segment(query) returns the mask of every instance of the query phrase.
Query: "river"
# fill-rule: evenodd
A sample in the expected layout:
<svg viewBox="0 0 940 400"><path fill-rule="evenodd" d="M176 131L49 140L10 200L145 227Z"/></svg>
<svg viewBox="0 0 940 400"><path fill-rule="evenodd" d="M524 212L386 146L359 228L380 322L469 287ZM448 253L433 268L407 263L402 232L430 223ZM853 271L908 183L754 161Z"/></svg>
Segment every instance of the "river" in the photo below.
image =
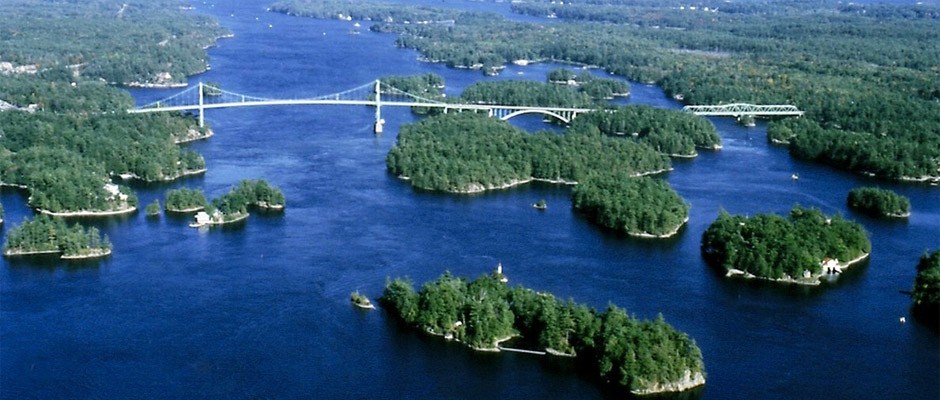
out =
<svg viewBox="0 0 940 400"><path fill-rule="evenodd" d="M672 240L636 240L602 230L571 211L570 188L540 183L468 197L418 191L386 172L384 161L401 125L417 120L405 109L384 108L385 134L372 135L373 109L348 106L297 106L209 110L206 117L217 135L189 146L206 156L209 173L169 184L133 185L144 205L175 187L203 188L211 198L221 195L243 178L265 179L284 190L288 207L283 214L252 215L243 225L205 231L188 228L188 218L131 216L89 220L112 239L115 253L104 261L73 263L3 258L0 270L0 393L2 399L151 398L546 398L591 399L613 397L566 361L516 353L482 354L398 327L384 311L360 311L348 302L353 290L378 298L387 277L408 276L418 284L447 272L470 277L489 272L501 261L512 285L520 284L602 308L612 301L642 319L658 315L694 338L704 352L708 385L682 397L710 399L873 398L937 399L940 395L940 340L937 333L910 315L908 295L920 254L940 246L940 190L924 185L881 182L793 159L784 148L767 145L764 123L745 129L729 119L714 119L725 147L692 160L677 160L665 178L692 206L689 224ZM231 2L196 7L218 18L236 34L209 51L211 70L190 80L214 81L231 91L265 97L307 97L349 89L388 74L438 73L445 77L450 95L477 81L489 79L542 79L555 65L510 66L497 77L418 62L416 51L394 48L394 36L367 31L351 35L352 23L298 18L265 12L266 2ZM698 249L701 234L722 208L734 214L785 213L796 203L842 214L863 224L874 244L870 261L819 287L813 288L726 279L703 262ZM885 187L911 198L913 213L905 222L867 218L845 208L847 191L862 184ZM8 229L31 214L22 191L2 188ZM627 103L679 108L660 89L634 83ZM133 90L139 105L172 94L175 90ZM537 117L513 122L527 129L543 128ZM509 9L507 4L466 3L467 7ZM529 204L544 197L549 210L536 213Z"/></svg>

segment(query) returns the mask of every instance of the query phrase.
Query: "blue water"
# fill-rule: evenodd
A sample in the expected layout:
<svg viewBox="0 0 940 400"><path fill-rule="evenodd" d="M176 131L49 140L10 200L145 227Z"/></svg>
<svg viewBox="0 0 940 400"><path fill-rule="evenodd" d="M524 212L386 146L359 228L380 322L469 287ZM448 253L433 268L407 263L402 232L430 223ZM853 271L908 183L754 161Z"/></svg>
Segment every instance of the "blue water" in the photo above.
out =
<svg viewBox="0 0 940 400"><path fill-rule="evenodd" d="M691 396L709 399L874 398L937 399L940 395L940 342L938 334L909 315L909 298L898 291L912 287L917 259L924 250L940 247L940 189L880 182L792 159L784 149L767 145L764 124L748 130L726 119L715 119L725 148L676 165L665 178L692 205L690 222L674 240L635 240L601 230L570 210L570 188L541 184L472 196L419 192L385 172L384 156L395 142L398 126L417 120L406 110L382 109L387 122L385 135L372 135L372 108L319 106L228 109L206 112L217 136L189 146L206 156L208 174L165 185L134 185L144 205L175 187L198 187L214 198L244 178L264 178L283 189L289 204L284 214L254 215L242 226L204 231L188 228L186 218L132 216L89 221L111 236L115 253L105 261L81 263L3 259L0 266L0 399L145 398L614 398L568 362L518 354L481 354L400 328L383 311L361 312L348 303L354 289L377 298L387 277L408 276L421 283L448 271L464 276L478 276L502 262L511 281L601 308L613 301L643 319L661 312L670 323L694 337L704 353L709 383ZM209 51L212 70L191 80L218 81L226 90L268 97L303 97L346 90L387 74L439 73L446 78L449 94L484 79L541 79L557 65L511 66L498 77L418 62L415 51L393 48L394 36L367 32L350 36L350 23L289 17L265 12L266 3L231 2L197 7L217 17L237 35ZM818 289L728 280L703 263L698 251L700 235L722 208L733 213L787 212L797 202L862 222L874 245L870 261ZM913 213L907 222L882 221L858 215L844 207L847 191L862 184L889 188L911 198ZM3 188L8 229L30 214L21 191ZM628 102L678 108L658 88L635 84ZM172 90L134 90L139 105L172 94ZM536 213L528 204L545 198L550 209ZM528 129L543 128L537 118L516 123Z"/></svg>

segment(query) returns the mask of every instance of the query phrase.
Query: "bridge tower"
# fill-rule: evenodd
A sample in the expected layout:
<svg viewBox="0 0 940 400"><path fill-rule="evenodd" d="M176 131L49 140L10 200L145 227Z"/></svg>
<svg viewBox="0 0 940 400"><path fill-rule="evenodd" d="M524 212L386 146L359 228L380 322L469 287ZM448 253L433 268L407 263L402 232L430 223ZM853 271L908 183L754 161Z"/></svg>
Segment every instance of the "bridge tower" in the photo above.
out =
<svg viewBox="0 0 940 400"><path fill-rule="evenodd" d="M198 86L199 119L199 126L200 128L204 127L204 100L203 98L204 94L204 90L202 81L199 81Z"/></svg>
<svg viewBox="0 0 940 400"><path fill-rule="evenodd" d="M384 121L381 116L381 84L380 80L375 80L375 117L374 134L381 134L383 130Z"/></svg>

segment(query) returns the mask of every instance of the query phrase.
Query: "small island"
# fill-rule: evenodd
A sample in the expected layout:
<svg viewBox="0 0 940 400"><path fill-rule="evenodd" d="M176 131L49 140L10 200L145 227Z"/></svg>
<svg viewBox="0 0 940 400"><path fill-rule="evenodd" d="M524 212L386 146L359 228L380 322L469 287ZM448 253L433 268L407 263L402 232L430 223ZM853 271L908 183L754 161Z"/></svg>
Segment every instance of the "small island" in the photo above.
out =
<svg viewBox="0 0 940 400"><path fill-rule="evenodd" d="M760 214L750 217L731 215L722 211L717 219L704 231L701 247L703 255L708 262L723 269L727 276L737 276L808 285L818 285L822 276L829 274L838 274L850 266L867 258L871 250L871 244L862 226L838 216L829 217L817 209L794 206L788 218L773 214Z"/></svg>
<svg viewBox="0 0 940 400"><path fill-rule="evenodd" d="M547 76L548 83L559 85L563 85L576 87L578 91L583 93L596 100L606 99L607 100L617 97L624 97L629 96L630 90L630 85L625 81L607 78L599 78L587 71L582 71L576 74L568 68L559 68L549 72Z"/></svg>
<svg viewBox="0 0 940 400"><path fill-rule="evenodd" d="M208 203L202 190L198 189L181 188L168 191L165 197L165 206L167 211L178 213L187 213L196 212L205 209Z"/></svg>
<svg viewBox="0 0 940 400"><path fill-rule="evenodd" d="M161 207L160 203L158 199L154 199L151 203L146 206L145 211L147 217L158 217L161 212Z"/></svg>
<svg viewBox="0 0 940 400"><path fill-rule="evenodd" d="M194 222L189 225L196 228L206 226L230 224L247 219L249 215L248 208L252 207L265 211L282 211L285 207L285 199L283 193L277 188L270 185L265 180L243 180L227 194L213 200L205 206L205 211L201 211L196 214Z"/></svg>
<svg viewBox="0 0 940 400"><path fill-rule="evenodd" d="M878 217L901 218L906 218L910 216L910 202L907 198L889 190L872 187L861 187L850 190L847 199L847 204L851 208L870 215Z"/></svg>
<svg viewBox="0 0 940 400"><path fill-rule="evenodd" d="M111 243L106 235L102 238L97 228L91 227L86 230L77 224L70 226L61 218L41 214L31 221L26 220L20 225L13 228L8 232L4 248L4 256L20 256L50 254L60 254L60 259L85 259L106 257L111 254Z"/></svg>
<svg viewBox="0 0 940 400"><path fill-rule="evenodd" d="M357 290L351 294L351 302L357 307L364 309L374 309L375 307L367 297L361 294Z"/></svg>
<svg viewBox="0 0 940 400"><path fill-rule="evenodd" d="M574 357L590 367L598 380L640 395L683 391L705 384L705 374L701 351L693 340L664 321L661 315L653 321L638 320L612 304L602 313L571 300L561 301L550 294L521 287L510 288L494 274L485 274L470 282L446 273L436 280L427 283L416 293L410 281L399 278L388 281L380 301L386 309L403 323L422 332L464 344L477 351L520 351L520 349L502 347L501 343L514 338L519 344L530 349L523 352L549 356Z"/></svg>
<svg viewBox="0 0 940 400"><path fill-rule="evenodd" d="M541 199L537 202L532 204L532 207L540 211L543 211L547 209L547 204L545 200Z"/></svg>

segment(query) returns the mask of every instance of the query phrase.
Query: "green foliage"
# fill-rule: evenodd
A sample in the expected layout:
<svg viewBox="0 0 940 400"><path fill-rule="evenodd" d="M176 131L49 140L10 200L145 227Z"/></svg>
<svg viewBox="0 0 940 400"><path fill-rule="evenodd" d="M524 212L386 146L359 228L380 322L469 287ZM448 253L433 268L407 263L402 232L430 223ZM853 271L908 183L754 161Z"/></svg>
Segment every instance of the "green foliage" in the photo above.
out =
<svg viewBox="0 0 940 400"><path fill-rule="evenodd" d="M594 126L605 135L626 137L638 142L646 144L660 152L668 155L691 156L696 155L696 147L713 149L719 147L721 142L716 129L709 120L692 114L640 105L634 106L619 107L608 112L595 112L578 117L572 124L571 131L582 131Z"/></svg>
<svg viewBox="0 0 940 400"><path fill-rule="evenodd" d="M21 108L34 105L37 113L0 112L0 179L5 183L25 186L30 192L30 205L52 211L107 211L136 204L136 196L126 188L120 188L126 200L117 199L102 188L112 175L127 175L147 181L171 180L189 172L206 168L203 158L194 152L180 149L174 142L193 128L195 120L174 115L129 115L123 112L134 105L131 95L106 83L164 84L184 81L185 76L205 69L205 47L213 43L224 31L208 17L182 14L174 1L128 2L93 0L85 2L50 0L31 1L13 0L0 4L0 14L5 17L0 33L0 59L16 66L35 67L38 73L5 75L0 81L0 98ZM164 73L172 74L170 79L157 77Z"/></svg>
<svg viewBox="0 0 940 400"><path fill-rule="evenodd" d="M910 211L910 203L907 198L889 190L872 187L859 187L851 190L848 195L847 202L849 207L867 213L877 216L906 216Z"/></svg>
<svg viewBox="0 0 940 400"><path fill-rule="evenodd" d="M500 121L471 113L438 115L401 128L397 145L388 153L387 166L390 172L408 178L413 186L424 189L457 192L475 191L505 186L535 178L556 181L580 182L574 192L574 205L592 220L604 226L633 234L665 235L679 227L688 216L688 206L664 181L634 178L638 175L669 169L668 159L644 144L600 134L596 126L584 124L564 135L547 133L529 134Z"/></svg>
<svg viewBox="0 0 940 400"><path fill-rule="evenodd" d="M208 203L202 190L198 189L181 188L179 189L171 190L166 193L165 203L167 211L173 211L196 210L205 208Z"/></svg>
<svg viewBox="0 0 940 400"><path fill-rule="evenodd" d="M77 224L68 226L63 219L41 214L31 221L26 220L21 224L9 230L6 236L4 251L6 255L51 252L60 252L65 256L80 256L108 250L112 247L106 235L102 238L97 228L93 227L86 230Z"/></svg>
<svg viewBox="0 0 940 400"><path fill-rule="evenodd" d="M402 18L378 23L373 29L399 33L398 46L418 49L425 58L455 66L496 66L515 60L555 60L595 65L633 80L660 84L669 95L680 94L690 104L717 104L739 102L770 104L794 104L807 113L803 118L824 133L789 128L793 155L861 173L871 173L891 179L912 178L940 178L940 118L929 118L940 114L940 89L935 60L940 59L940 30L936 30L937 7L928 5L865 5L820 1L791 3L776 1L723 3L718 13L687 9L678 12L676 2L611 1L568 4L531 1L512 4L515 11L539 16L552 15L571 19L571 23L543 25L507 21L501 18L468 13L455 14L453 24L402 24ZM399 12L417 14L416 7L401 7ZM293 1L281 11L290 13L291 6L310 2Z"/></svg>
<svg viewBox="0 0 940 400"><path fill-rule="evenodd" d="M632 177L622 174L609 174L596 176L581 182L573 189L572 196L573 207L586 215L593 221L608 228L634 235L671 235L687 220L689 206L665 181L648 177Z"/></svg>
<svg viewBox="0 0 940 400"><path fill-rule="evenodd" d="M767 279L801 278L806 270L815 275L821 272L821 262L827 258L836 259L843 262L851 260L871 251L871 244L861 225L836 216L830 218L817 209L809 209L796 206L790 212L789 219L773 214L759 214L753 217L733 216L722 211L717 219L704 232L701 245L703 253L708 260L727 270L735 269Z"/></svg>
<svg viewBox="0 0 940 400"><path fill-rule="evenodd" d="M172 76L169 82L185 82L185 77L205 70L206 64L205 47L213 44L216 38L226 33L214 20L206 16L178 12L179 3L166 0L139 2L125 2L110 0L73 1L53 0L11 0L0 3L0 15L4 16L3 31L0 35L0 59L18 64L40 64L43 69L52 68L60 72L58 76L65 78L77 75L82 78L120 84L129 83L163 83L156 75L165 72Z"/></svg>
<svg viewBox="0 0 940 400"><path fill-rule="evenodd" d="M229 221L237 219L246 214L249 206L253 206L263 209L283 209L285 205L285 199L283 194L278 188L271 186L264 180L242 180L238 186L233 188L227 193L218 198L212 200L210 204L206 207L210 215L216 211L221 212L225 221Z"/></svg>
<svg viewBox="0 0 940 400"><path fill-rule="evenodd" d="M779 120L768 127L768 139L788 143L790 152L793 156L803 159L816 161L862 173L893 179L919 179L938 176L940 170L940 130L933 132L927 131L911 132L904 137L881 135L824 128L808 118Z"/></svg>
<svg viewBox="0 0 940 400"><path fill-rule="evenodd" d="M29 202L31 206L54 212L83 211L111 211L136 206L136 196L127 188L121 187L121 191L127 198L123 199L108 192L105 187L110 181L101 164L87 159L72 151L58 147L28 147L16 153L5 152L0 154L0 181L9 184L25 186L30 190Z"/></svg>
<svg viewBox="0 0 940 400"><path fill-rule="evenodd" d="M940 248L929 253L922 255L917 266L917 274L911 296L915 306L936 311L940 308Z"/></svg>
<svg viewBox="0 0 940 400"><path fill-rule="evenodd" d="M593 133L558 135L550 133L530 134L515 128L505 122L470 113L453 113L429 118L401 128L396 146L390 151L386 161L389 171L397 175L408 177L413 186L425 189L460 192L477 188L496 187L533 178L555 180L578 181L604 171L620 171L627 174L639 174L668 169L669 160L646 146Z"/></svg>
<svg viewBox="0 0 940 400"><path fill-rule="evenodd" d="M524 341L538 348L575 355L594 369L601 379L637 391L680 380L687 373L705 373L701 353L694 341L665 322L661 315L654 321L641 321L631 317L623 310L611 305L603 314L572 301L563 302L548 294L521 287L509 289L493 275L484 275L469 283L446 273L439 278L424 285L419 293L415 293L409 280L396 279L388 281L381 300L387 309L407 324L434 334L449 335L474 347L495 347L497 339L518 333L522 335Z"/></svg>
<svg viewBox="0 0 940 400"><path fill-rule="evenodd" d="M578 91L587 95L594 100L610 99L616 96L625 96L629 94L630 88L628 83L621 80L602 78L598 78L589 72L585 71L577 74L566 68L559 68L549 72L547 76L548 83L576 86Z"/></svg>
<svg viewBox="0 0 940 400"><path fill-rule="evenodd" d="M160 203L158 199L153 199L155 200L146 206L145 212L148 217L155 216L159 216L159 215L161 211L161 207Z"/></svg>
<svg viewBox="0 0 940 400"><path fill-rule="evenodd" d="M556 85L532 81L516 80L506 81L485 81L477 82L465 89L460 97L470 103L507 105L512 106L545 106L579 108L590 108L594 106L594 100L589 95Z"/></svg>
<svg viewBox="0 0 940 400"><path fill-rule="evenodd" d="M69 150L92 162L100 163L109 174L129 174L146 181L157 181L174 179L189 171L205 168L204 158L190 151L182 149L173 142L176 134L184 134L194 122L171 114L127 114L123 113L94 115L6 112L0 114L0 128L4 133L0 140L0 146L16 153L30 147L55 147Z"/></svg>
<svg viewBox="0 0 940 400"><path fill-rule="evenodd" d="M395 4L385 2L366 0L288 0L274 3L270 7L271 11L294 15L324 19L338 19L344 17L348 17L355 20L363 20L408 23L428 21L437 21L454 19L461 12L449 10L444 10L427 7Z"/></svg>

